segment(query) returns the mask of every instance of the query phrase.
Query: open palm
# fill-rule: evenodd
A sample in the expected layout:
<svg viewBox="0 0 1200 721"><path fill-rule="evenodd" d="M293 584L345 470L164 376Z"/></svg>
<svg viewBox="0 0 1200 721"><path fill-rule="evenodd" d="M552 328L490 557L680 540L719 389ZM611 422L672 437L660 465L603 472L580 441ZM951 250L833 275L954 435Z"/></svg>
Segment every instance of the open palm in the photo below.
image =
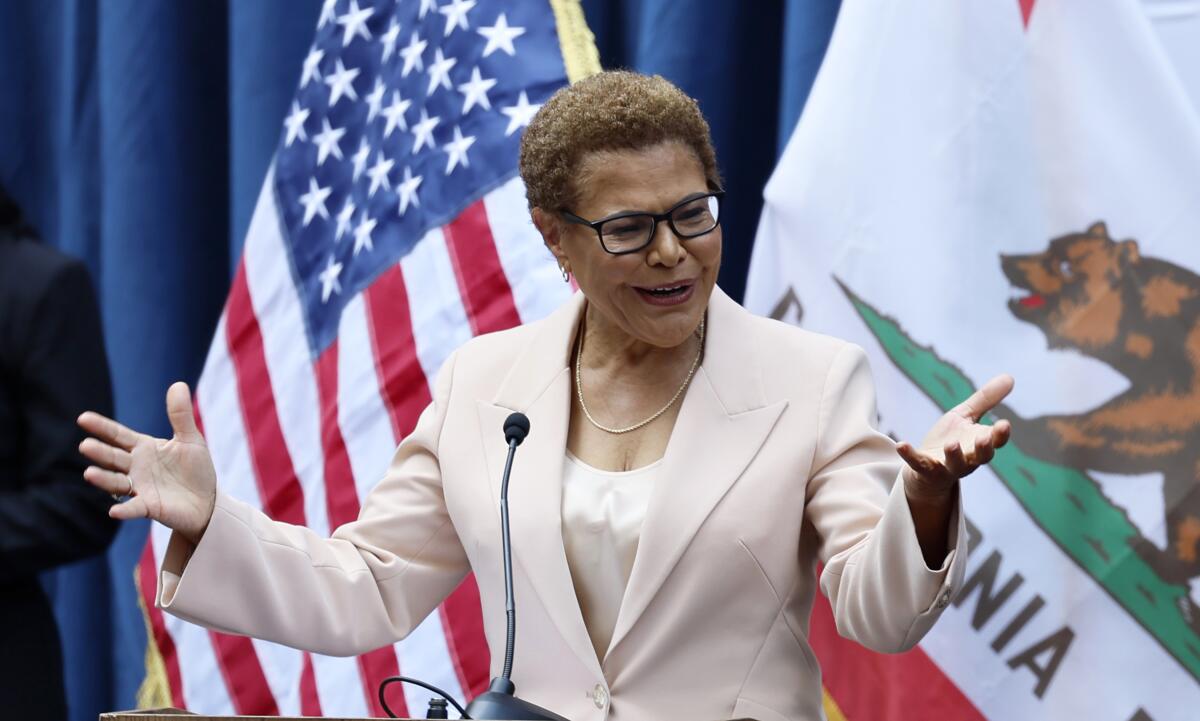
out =
<svg viewBox="0 0 1200 721"><path fill-rule="evenodd" d="M991 460L996 450L1006 444L1011 434L1011 424L1004 419L990 426L980 424L979 420L1006 397L1012 389L1014 382L1011 376L1004 374L991 379L964 401L941 417L930 430L918 448L904 441L897 445L897 451L907 465L904 470L905 491L910 498L935 498L952 492L957 481Z"/></svg>
<svg viewBox="0 0 1200 721"><path fill-rule="evenodd" d="M81 442L80 451L94 464L85 470L84 479L113 495L131 497L110 509L109 516L123 520L145 517L155 520L181 533L192 541L198 541L212 516L216 495L216 474L209 450L195 423L188 386L177 382L167 392L167 411L175 436L167 440L136 432L110 418L88 411L79 417L78 424L92 436Z"/></svg>

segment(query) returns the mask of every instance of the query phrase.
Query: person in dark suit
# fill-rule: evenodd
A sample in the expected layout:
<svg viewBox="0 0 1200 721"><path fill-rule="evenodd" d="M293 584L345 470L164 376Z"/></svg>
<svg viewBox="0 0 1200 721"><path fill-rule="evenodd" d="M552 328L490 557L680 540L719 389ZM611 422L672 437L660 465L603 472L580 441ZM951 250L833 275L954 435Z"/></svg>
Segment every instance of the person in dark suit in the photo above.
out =
<svg viewBox="0 0 1200 721"><path fill-rule="evenodd" d="M38 578L38 573L105 551L116 531L116 523L106 513L113 499L79 478L86 463L76 448L83 436L74 421L83 409L112 406L110 381L95 293L84 265L37 241L35 233L22 222L20 210L0 186L0 615L4 618L0 639L0 704L5 718L61 720L67 717L59 639L51 607Z"/></svg>

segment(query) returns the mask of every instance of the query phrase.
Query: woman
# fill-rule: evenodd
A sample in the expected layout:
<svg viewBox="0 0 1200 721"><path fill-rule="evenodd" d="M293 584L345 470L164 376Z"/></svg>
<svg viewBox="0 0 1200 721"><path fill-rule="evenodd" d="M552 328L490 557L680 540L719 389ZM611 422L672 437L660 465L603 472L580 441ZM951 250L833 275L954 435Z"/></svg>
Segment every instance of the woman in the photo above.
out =
<svg viewBox="0 0 1200 721"><path fill-rule="evenodd" d="M611 71L562 89L540 110L523 139L520 163L535 224L564 273L574 275L582 292L546 320L472 340L446 361L431 403L355 522L336 530L331 541L274 521L220 493L203 440L194 426L186 387L178 383L167 392L174 440L151 439L91 413L79 420L93 435L81 448L96 464L85 477L107 491L134 496L111 510L116 518L153 517L174 529L160 581L158 604L185 619L324 653L356 654L403 637L473 569L478 577L490 647L503 648L504 625L497 497L505 450L501 422L514 409L528 414L533 428L518 456L511 494L517 596L521 610L514 680L522 697L573 719L753 716L762 719L820 719L820 676L805 636L817 562L842 633L880 651L899 651L914 645L934 621L963 574L965 537L956 484L1007 440L1008 426L980 427L975 421L1010 390L1010 378L995 379L936 425L919 449L875 432L873 388L861 349L748 314L714 286L721 257L720 184L707 127L694 102L662 79Z"/></svg>

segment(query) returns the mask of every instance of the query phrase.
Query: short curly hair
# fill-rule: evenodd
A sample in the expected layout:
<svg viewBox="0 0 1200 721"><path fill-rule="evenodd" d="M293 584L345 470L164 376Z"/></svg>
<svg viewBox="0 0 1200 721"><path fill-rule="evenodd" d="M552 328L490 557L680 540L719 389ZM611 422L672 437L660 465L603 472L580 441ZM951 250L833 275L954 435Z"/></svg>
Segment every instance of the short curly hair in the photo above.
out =
<svg viewBox="0 0 1200 721"><path fill-rule="evenodd" d="M575 184L581 162L589 154L599 151L639 149L675 140L691 148L702 165L710 189L718 190L721 184L709 128L695 101L666 79L657 75L650 76L628 71L604 71L559 89L536 114L523 136L520 147L519 170L526 187L529 206L552 211L564 210L578 202L578 189Z"/></svg>

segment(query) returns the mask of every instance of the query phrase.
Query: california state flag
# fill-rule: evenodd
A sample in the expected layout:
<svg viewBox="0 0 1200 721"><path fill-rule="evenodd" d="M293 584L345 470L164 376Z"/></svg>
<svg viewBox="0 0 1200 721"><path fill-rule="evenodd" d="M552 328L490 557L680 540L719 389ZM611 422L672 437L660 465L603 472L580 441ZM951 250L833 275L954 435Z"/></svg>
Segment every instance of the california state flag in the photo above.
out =
<svg viewBox="0 0 1200 721"><path fill-rule="evenodd" d="M745 301L752 310L855 341L871 354L882 430L912 442L975 385L1002 371L1015 375L1017 388L996 415L1014 421L1013 440L991 465L962 483L971 532L968 576L939 623L918 649L899 657L877 656L836 638L827 610L818 605L811 632L825 671L828 714L853 721L963 719L1158 721L1200 720L1200 117L1187 83L1200 79L1200 65L1180 63L1170 48L1180 29L1191 31L1184 47L1200 47L1198 3L1114 0L846 0L808 105L768 186Z"/></svg>

